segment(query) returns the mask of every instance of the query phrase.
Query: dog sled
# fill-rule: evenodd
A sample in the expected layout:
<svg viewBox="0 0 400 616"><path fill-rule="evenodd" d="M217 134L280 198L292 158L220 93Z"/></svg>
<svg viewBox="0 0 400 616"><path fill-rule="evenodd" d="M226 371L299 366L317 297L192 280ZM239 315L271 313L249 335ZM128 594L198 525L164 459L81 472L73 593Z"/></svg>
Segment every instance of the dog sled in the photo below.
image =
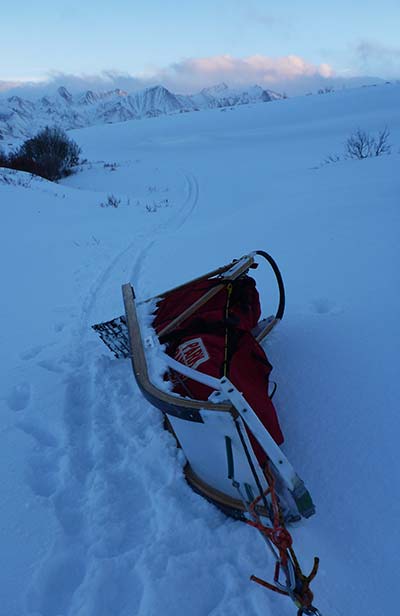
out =
<svg viewBox="0 0 400 616"><path fill-rule="evenodd" d="M297 606L299 615L318 615L319 611L313 606L310 584L318 569L317 557L309 576L303 574L292 546L292 539L286 525L315 514L315 507L307 488L281 449L283 437L272 398L276 388L270 379L271 366L261 344L283 317L285 306L284 284L278 266L268 253L258 250L186 283L146 300L138 301L131 283L122 286L125 314L93 327L117 358L130 358L135 378L144 397L163 413L166 428L173 434L187 461L184 470L187 481L193 489L226 513L257 528L271 551L276 563L273 584L252 575L252 580L278 593L289 596ZM259 296L254 279L250 274L261 263L269 265L275 275L279 293L278 306L274 315L262 319Z"/></svg>

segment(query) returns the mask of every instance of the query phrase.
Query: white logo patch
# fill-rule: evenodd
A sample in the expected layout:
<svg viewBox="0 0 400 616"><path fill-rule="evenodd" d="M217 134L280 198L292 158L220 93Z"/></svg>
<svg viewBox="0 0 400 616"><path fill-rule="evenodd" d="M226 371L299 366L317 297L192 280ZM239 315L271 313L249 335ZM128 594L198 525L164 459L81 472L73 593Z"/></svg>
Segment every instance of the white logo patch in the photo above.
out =
<svg viewBox="0 0 400 616"><path fill-rule="evenodd" d="M201 338L194 338L183 343L178 347L175 353L175 359L181 363L193 369L195 369L201 364L205 362L209 359L209 355Z"/></svg>

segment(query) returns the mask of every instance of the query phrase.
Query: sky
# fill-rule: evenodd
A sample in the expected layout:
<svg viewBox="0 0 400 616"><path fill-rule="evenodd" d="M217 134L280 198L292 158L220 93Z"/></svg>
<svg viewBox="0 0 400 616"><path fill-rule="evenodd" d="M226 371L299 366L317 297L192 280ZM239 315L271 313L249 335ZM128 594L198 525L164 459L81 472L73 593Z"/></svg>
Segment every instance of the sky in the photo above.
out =
<svg viewBox="0 0 400 616"><path fill-rule="evenodd" d="M400 41L397 33L400 20L400 2L396 0L338 0L327 3L315 0L282 0L278 3L265 0L185 0L150 0L138 2L134 0L38 0L34 2L23 0L19 3L8 2L1 5L0 68L0 82L8 82L53 80L63 76L83 76L96 82L96 77L130 77L131 88L158 82L183 92L225 81L237 86L245 82L273 86L304 82L304 87L334 77L347 78L362 75L391 79L400 78Z"/></svg>

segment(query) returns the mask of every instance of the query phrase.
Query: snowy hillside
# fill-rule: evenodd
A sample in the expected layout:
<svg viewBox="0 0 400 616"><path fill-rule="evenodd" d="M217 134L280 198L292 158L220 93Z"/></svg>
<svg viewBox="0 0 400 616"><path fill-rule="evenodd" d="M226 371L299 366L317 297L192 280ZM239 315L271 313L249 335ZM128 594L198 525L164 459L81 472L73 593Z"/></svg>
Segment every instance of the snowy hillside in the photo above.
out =
<svg viewBox="0 0 400 616"><path fill-rule="evenodd" d="M245 90L231 89L225 83L211 88L204 89L197 95L175 95L161 85L130 94L120 89L103 92L95 92L91 90L75 95L71 94L65 87L59 87L55 95L28 99L17 94L7 97L3 95L0 99L0 145L2 140L6 143L30 136L46 125L59 125L65 129L78 128L97 124L119 122L146 117L153 117L158 115L220 107L228 107L256 102L267 102L280 99L281 95L256 85Z"/></svg>
<svg viewBox="0 0 400 616"><path fill-rule="evenodd" d="M258 248L271 252L282 270L287 290L287 312L265 346L278 387L275 399L285 437L283 449L309 487L317 507L317 515L292 529L296 549L306 571L318 554L322 568L313 584L315 603L324 616L376 616L396 613L400 516L398 435L400 426L397 342L399 335L399 244L400 86L390 85L275 102L271 105L242 105L225 114L219 109L72 130L88 161L75 175L56 185L19 172L0 170L2 294L0 348L2 506L0 516L1 559L0 616L10 616L295 616L291 602L248 581L251 573L270 580L274 563L256 531L225 516L188 488L182 475L183 457L162 425L162 416L140 396L128 361L114 359L89 326L123 313L120 285L131 280L141 297L147 297ZM374 134L387 125L393 154L376 158L321 164L331 154L342 154L345 139L358 127ZM276 306L274 279L261 276L260 288L265 315ZM105 206L110 194L119 201L117 208Z"/></svg>

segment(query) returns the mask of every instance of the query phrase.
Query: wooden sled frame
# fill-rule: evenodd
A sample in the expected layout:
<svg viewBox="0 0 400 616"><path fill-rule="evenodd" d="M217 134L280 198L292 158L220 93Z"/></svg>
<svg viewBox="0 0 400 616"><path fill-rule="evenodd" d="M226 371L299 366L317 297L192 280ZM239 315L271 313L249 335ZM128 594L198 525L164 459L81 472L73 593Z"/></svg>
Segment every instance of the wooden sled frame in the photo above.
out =
<svg viewBox="0 0 400 616"><path fill-rule="evenodd" d="M241 426L243 434L247 425L267 454L273 466L293 498L301 515L307 517L312 514L304 505L304 495L309 496L302 482L281 450L269 434L251 407L241 394L227 378L217 379L183 365L166 354L162 353L166 366L190 378L207 385L216 391L207 401L185 398L158 387L151 381L146 354L146 346L153 346L153 340L143 339L138 316L136 299L133 287L129 283L122 286L126 322L129 336L130 354L134 374L139 387L148 401L168 416L191 422L203 423L202 413L215 411L229 413L236 425ZM254 335L258 342L262 341L280 321L284 313L285 299L282 277L274 260L265 251L254 251L248 255L143 302L141 304L166 297L175 290L183 288L193 282L205 279L212 279L221 281L185 310L157 335L166 335L213 297L230 281L237 279L251 268L257 267L255 260L257 256L261 256L271 265L277 280L279 291L279 304L275 316L261 323ZM239 516L247 510L245 503L212 487L195 473L188 462L185 468L186 479L195 490L224 509L237 512ZM260 515L268 516L267 507L260 506L259 511ZM168 427L174 434L179 446L179 442L169 421ZM262 481L256 477L257 485L262 485Z"/></svg>
<svg viewBox="0 0 400 616"><path fill-rule="evenodd" d="M171 414L190 421L202 421L198 412L202 409L232 412L232 404L216 403L192 400L174 395L158 388L152 383L149 377L145 351L136 309L136 300L133 287L128 283L122 286L126 323L128 328L130 347L130 352L134 373L139 386L143 394L149 401L166 414ZM145 303L166 297L173 292L183 288L194 282L206 279L221 279L221 284L216 285L207 292L183 312L157 335L160 337L170 332L225 287L227 282L235 280L252 268L257 267L255 263L255 256L260 255L270 263L276 276L280 294L278 308L275 317L268 319L265 325L255 336L257 342L261 342L280 321L284 313L285 301L284 287L282 277L276 264L272 257L263 251L254 251L248 255L163 293L148 299ZM198 381L202 374L194 371L192 378ZM180 369L178 364L174 369Z"/></svg>

